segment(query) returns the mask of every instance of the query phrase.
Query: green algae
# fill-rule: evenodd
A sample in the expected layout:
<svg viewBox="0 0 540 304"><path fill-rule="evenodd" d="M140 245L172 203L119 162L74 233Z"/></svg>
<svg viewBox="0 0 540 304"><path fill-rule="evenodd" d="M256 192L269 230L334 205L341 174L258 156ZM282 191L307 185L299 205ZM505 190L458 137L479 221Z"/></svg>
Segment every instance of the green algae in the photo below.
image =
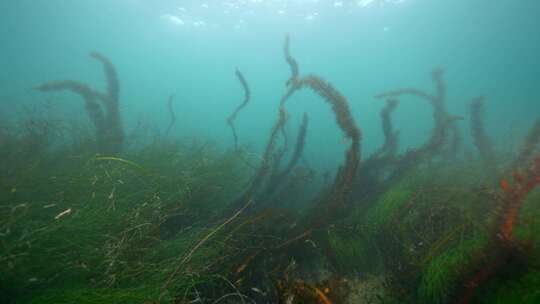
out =
<svg viewBox="0 0 540 304"><path fill-rule="evenodd" d="M464 240L454 247L433 258L423 272L420 286L419 287L419 299L421 303L447 303L452 296L456 296L452 292L454 287L459 285L462 273L465 272L474 260L474 258L479 251L486 246L488 239L486 235L479 235L467 240Z"/></svg>

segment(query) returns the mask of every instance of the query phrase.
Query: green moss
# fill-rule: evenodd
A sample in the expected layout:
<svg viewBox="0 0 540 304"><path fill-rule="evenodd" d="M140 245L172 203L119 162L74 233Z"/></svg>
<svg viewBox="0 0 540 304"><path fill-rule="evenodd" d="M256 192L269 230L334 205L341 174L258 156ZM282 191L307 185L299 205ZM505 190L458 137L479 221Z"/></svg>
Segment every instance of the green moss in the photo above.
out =
<svg viewBox="0 0 540 304"><path fill-rule="evenodd" d="M540 291L537 286L540 286L540 272L536 270L528 272L519 278L504 282L494 281L488 289L492 292L483 294L480 300L481 303L492 304L533 304L540 303Z"/></svg>
<svg viewBox="0 0 540 304"><path fill-rule="evenodd" d="M470 239L463 241L456 246L442 253L431 260L431 262L423 272L421 282L419 289L419 299L421 303L447 303L452 289L460 283L457 281L462 273L467 269L476 253L486 246L488 239L486 235L478 235Z"/></svg>
<svg viewBox="0 0 540 304"><path fill-rule="evenodd" d="M28 304L71 304L75 303L80 304L132 304L155 303L160 303L155 301L158 297L157 291L152 289L99 289L75 288L73 289L69 289L49 290L44 294L29 301ZM163 299L162 303L167 303L172 299Z"/></svg>
<svg viewBox="0 0 540 304"><path fill-rule="evenodd" d="M38 165L29 162L33 172L2 187L13 190L0 192L0 266L3 270L0 276L0 297L10 299L30 298L33 303L142 303L153 299L185 254L217 224L232 197L240 191L246 178L243 166L236 156L228 154L222 155L199 148L197 154L180 145L159 146L153 149L131 152L121 158L97 158L91 155L76 158L61 154L43 155ZM215 241L216 235L196 252L184 268L198 273L195 284L204 284L212 279L204 273L203 267L227 252L224 244ZM192 288L195 280L183 271L170 284L173 293L181 293ZM87 286L110 286L110 289L88 289ZM68 209L72 211L58 218L58 214Z"/></svg>
<svg viewBox="0 0 540 304"><path fill-rule="evenodd" d="M330 230L328 233L329 242L335 255L335 261L341 273L359 273L368 270L373 270L377 264L376 259L376 255L373 255L372 247L370 247L369 240L359 233L357 232L349 232Z"/></svg>
<svg viewBox="0 0 540 304"><path fill-rule="evenodd" d="M416 181L412 178L407 178L395 185L383 194L381 198L375 203L374 207L368 210L367 214L365 215L365 219L369 233L373 233L383 226L388 224L400 210L400 209L411 197L415 190L414 185Z"/></svg>
<svg viewBox="0 0 540 304"><path fill-rule="evenodd" d="M540 248L540 190L536 190L529 195L524 203L523 207L520 211L517 224L514 233L517 239L523 241L535 241L538 247Z"/></svg>

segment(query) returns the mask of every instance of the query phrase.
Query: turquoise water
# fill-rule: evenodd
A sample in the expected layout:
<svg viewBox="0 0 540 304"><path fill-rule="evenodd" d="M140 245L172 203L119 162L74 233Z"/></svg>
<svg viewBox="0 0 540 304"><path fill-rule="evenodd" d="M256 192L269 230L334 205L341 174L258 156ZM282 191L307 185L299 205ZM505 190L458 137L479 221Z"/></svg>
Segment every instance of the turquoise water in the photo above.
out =
<svg viewBox="0 0 540 304"><path fill-rule="evenodd" d="M540 42L538 14L540 6L537 1L429 1L425 0L381 1L162 1L125 0L112 1L2 1L0 35L2 40L0 105L10 109L26 106L32 107L47 98L29 88L52 79L76 79L100 86L104 85L100 67L86 57L89 52L95 50L107 55L117 67L121 83L121 107L129 130L139 119L150 121L158 128L165 128L168 122L166 99L175 92L179 123L173 131L180 135L205 136L225 146L230 145L230 132L224 125L224 119L242 99L242 90L233 74L236 66L243 72L251 87L253 99L236 120L241 143L261 148L273 121L289 70L282 57L282 43L285 33L291 34L293 55L299 62L302 73L314 72L330 81L349 99L353 113L364 133L364 152L368 153L375 150L382 141L377 111L383 106L372 97L380 92L405 86L432 89L429 73L434 66L446 68L450 113L466 116L470 99L479 95L486 95L489 132L502 139L512 136L512 132L523 133L537 115L539 94L538 86ZM308 94L301 93L290 106L292 127L298 126L302 111L307 110L313 117L306 153L313 158L332 164L335 156L341 155L341 138L325 105ZM404 102L394 116L400 130L402 145L412 146L421 142L429 133L431 123L430 109L421 101ZM79 114L80 104L69 94L58 93L52 106L57 109ZM316 149L323 144L329 149Z"/></svg>

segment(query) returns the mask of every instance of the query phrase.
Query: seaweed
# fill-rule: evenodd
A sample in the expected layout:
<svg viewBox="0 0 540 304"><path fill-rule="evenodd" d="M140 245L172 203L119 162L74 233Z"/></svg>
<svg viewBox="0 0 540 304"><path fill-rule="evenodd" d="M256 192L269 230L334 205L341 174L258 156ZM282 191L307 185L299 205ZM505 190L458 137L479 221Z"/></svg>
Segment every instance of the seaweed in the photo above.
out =
<svg viewBox="0 0 540 304"><path fill-rule="evenodd" d="M116 154L122 152L124 137L119 108L119 84L116 71L110 60L103 55L97 52L91 52L90 57L99 61L103 66L104 72L107 82L107 92L103 93L95 90L83 83L72 80L65 80L51 81L35 87L35 89L43 92L62 91L70 91L81 96L85 102L85 108L88 115L96 129L96 136L99 152L105 154Z"/></svg>
<svg viewBox="0 0 540 304"><path fill-rule="evenodd" d="M452 287L459 284L460 275L470 267L475 255L486 246L488 239L485 235L478 235L462 242L455 247L438 255L428 266L424 271L422 276L422 280L419 287L419 299L421 303L446 303L454 296L454 291Z"/></svg>
<svg viewBox="0 0 540 304"><path fill-rule="evenodd" d="M540 185L540 156L537 156L534 162L527 171L523 173L517 170L513 172L514 185L512 185L505 179L501 179L500 186L504 194L502 200L502 204L497 211L497 220L489 244L483 249L484 257L481 261L476 262L476 270L471 275L466 277L463 286L464 286L457 303L470 303L473 299L478 288L483 285L516 259L522 260L521 263L527 263L526 255L521 254L523 245L516 242L514 238L514 230L519 212L527 196L536 186Z"/></svg>
<svg viewBox="0 0 540 304"><path fill-rule="evenodd" d="M287 62L291 67L291 76L290 80L287 84L288 88L286 92L280 99L278 113L278 117L271 130L262 155L262 162L253 177L248 188L238 198L233 206L239 207L249 200L254 200L254 204L258 204L259 197L256 198L258 192L262 191L265 186L267 180L279 166L281 160L285 153L285 148L280 151L276 152L277 139L279 134L285 134L284 127L288 119L288 115L285 108L286 101L293 96L296 91L300 88L297 82L297 76L298 68L295 60L291 57L289 49L289 39L286 35L284 46L284 54Z"/></svg>
<svg viewBox="0 0 540 304"><path fill-rule="evenodd" d="M233 135L235 150L238 150L238 136L234 125L234 121L241 110L249 103L251 96L250 90L246 80L242 73L237 69L235 72L235 74L242 86L244 90L244 99L242 102L233 112L227 119L227 123L230 127Z"/></svg>
<svg viewBox="0 0 540 304"><path fill-rule="evenodd" d="M461 132L457 124L458 123L452 123L451 127L450 128L451 136L448 149L448 156L452 159L457 159L461 150L463 141L461 134Z"/></svg>
<svg viewBox="0 0 540 304"><path fill-rule="evenodd" d="M286 61L290 68L291 74L290 78L287 80L286 85L289 86L294 85L294 84L296 80L299 76L299 67L297 61L291 56L290 51L290 36L286 34L285 39L283 46L284 53Z"/></svg>
<svg viewBox="0 0 540 304"><path fill-rule="evenodd" d="M435 153L441 149L447 136L447 131L451 121L450 115L447 113L445 104L446 98L446 86L443 80L444 70L440 68L432 70L432 79L436 88L436 93L433 95L414 88L409 88L401 89L380 94L375 97L379 99L395 98L404 95L412 95L420 97L428 101L433 108L433 118L435 123L432 134L426 142L419 148L412 150L405 154L402 158L405 162L417 162L421 159L426 158L427 156Z"/></svg>
<svg viewBox="0 0 540 304"><path fill-rule="evenodd" d="M521 166L525 165L531 161L535 154L538 149L539 144L540 146L540 118L538 118L528 132L522 144L521 149L515 162L515 166Z"/></svg>
<svg viewBox="0 0 540 304"><path fill-rule="evenodd" d="M282 52L290 71L285 90L277 105L277 117L268 134L259 167L253 173L242 161L234 121L252 97L246 81L239 71L235 73L244 90L244 100L226 120L233 132L235 148L222 152L199 140L159 141L122 149L122 155L93 155L86 133L72 135L82 144L73 147L46 139L63 127L48 120L22 120L16 133L5 127L0 135L10 151L2 151L3 162L11 164L0 173L0 283L0 296L17 303L190 303L274 303L278 302L333 303L435 303L493 301L494 295L481 300L479 291L487 291L508 300L535 303L535 294L518 294L536 287L538 258L538 192L532 192L540 183L540 157L533 159L537 149L536 123L528 134L511 178L501 180L499 190L478 181L488 166L460 159L461 136L457 118L446 111L446 86L441 68L433 71L434 94L409 87L377 96L385 102L379 114L385 142L364 160L361 153L362 135L346 97L331 83L315 74L300 75L298 63L291 53L290 37L286 35ZM310 121L305 112L293 142L284 129L290 118L286 108L294 95L307 88L329 106L337 125L348 143L335 177L322 182L303 158ZM117 141L108 129L121 129L118 107L119 83L112 63L100 54L91 55L103 65L108 84L105 94L74 80L52 81L36 88L43 91L72 91L82 98L95 129L100 151L111 149L107 141ZM429 138L416 149L399 153L398 136L392 117L402 95L412 95L427 100L433 110L434 126ZM484 129L480 100L471 105L471 132L482 159L491 158L498 163ZM169 133L176 122L172 95L167 102L171 120L165 133ZM19 153L34 146L39 153ZM451 164L445 157L453 156Z"/></svg>
<svg viewBox="0 0 540 304"><path fill-rule="evenodd" d="M375 98L382 99L396 98L405 95L410 95L419 97L429 102L433 109L433 114L434 126L430 137L418 148L412 149L397 157L392 166L394 167L389 179L391 180L396 179L424 161L429 160L442 151L447 144L449 130L454 130L454 138L451 146L451 150L456 149L459 141L458 130L455 126L456 121L461 120L462 117L450 115L446 109L446 85L443 78L444 73L444 69L437 68L432 71L431 75L435 88L435 93L431 94L415 88L407 88L390 91L376 95Z"/></svg>
<svg viewBox="0 0 540 304"><path fill-rule="evenodd" d="M391 114L395 111L399 103L396 99L388 99L385 106L380 112L381 125L385 139L383 145L365 160L361 165L363 169L362 174L356 177L355 184L359 186L355 188L358 193L369 189L375 188L377 183L379 183L381 178L389 167L393 166L397 159L399 131L394 131ZM360 196L361 194L356 193L356 196Z"/></svg>
<svg viewBox="0 0 540 304"><path fill-rule="evenodd" d="M284 45L284 50L286 61L290 65L292 74L290 80L287 82L288 88L285 94L281 97L279 107L278 118L272 129L266 145L265 151L263 155L263 163L255 176L251 185L238 202L239 203L254 194L259 187L264 184L267 175L272 174L272 169L275 171L283 156L283 150L279 153L274 153L276 141L279 130L281 130L286 122L288 117L285 107L287 101L293 96L295 92L304 88L310 88L326 102L330 104L336 120L337 124L343 132L347 138L351 139L351 145L345 153L345 158L344 165L340 168L335 180L331 193L324 201L326 206L318 206L327 210L329 212L323 212L325 216L331 217L334 211L339 210L338 206L343 205L345 198L349 191L360 161L360 150L361 132L357 127L350 111L348 103L345 97L329 83L320 77L315 75L308 75L304 77L297 76L298 66L295 60L291 57L289 49L290 45L289 37L287 35Z"/></svg>
<svg viewBox="0 0 540 304"><path fill-rule="evenodd" d="M388 99L386 102L386 106L381 110L380 114L383 132L385 140L383 146L374 154L377 155L385 154L393 157L397 152L398 148L398 139L399 131L394 131L393 124L392 125L391 115L398 105L400 101L393 99Z"/></svg>
<svg viewBox="0 0 540 304"><path fill-rule="evenodd" d="M335 116L336 122L347 138L351 139L351 144L345 153L345 160L343 166L339 168L338 173L335 178L334 184L331 193L331 198L326 202L327 206L320 206L319 212L323 211L323 217L330 218L345 202L346 197L351 189L353 180L357 172L360 160L360 150L361 134L360 130L357 126L351 113L346 98L329 83L315 75L311 75L301 78L298 82L300 87L306 86L310 88L332 106L332 110Z"/></svg>
<svg viewBox="0 0 540 304"><path fill-rule="evenodd" d="M309 120L307 113L304 113L303 119L298 131L298 135L297 135L295 148L287 166L283 170L279 175L279 179L281 179L289 174L294 167L296 166L302 155L304 150L305 142Z"/></svg>
<svg viewBox="0 0 540 304"><path fill-rule="evenodd" d="M473 139L473 141L479 153L481 158L489 169L493 172L496 170L496 163L495 154L492 146L491 141L486 133L484 125L485 125L483 117L484 111L484 97L476 97L471 103L471 116L470 120L471 132Z"/></svg>
<svg viewBox="0 0 540 304"><path fill-rule="evenodd" d="M287 181L287 178L298 163L304 151L305 141L309 119L307 113L304 113L303 119L297 135L295 148L291 157L287 165L284 169L280 170L279 168L279 164L276 164L265 190L266 196L269 196L279 189L280 186ZM285 146L282 150L286 150Z"/></svg>
<svg viewBox="0 0 540 304"><path fill-rule="evenodd" d="M170 95L167 103L167 107L170 117L170 121L165 133L166 135L167 137L174 126L176 122L176 114L174 110L173 105L175 95L173 94L174 95Z"/></svg>

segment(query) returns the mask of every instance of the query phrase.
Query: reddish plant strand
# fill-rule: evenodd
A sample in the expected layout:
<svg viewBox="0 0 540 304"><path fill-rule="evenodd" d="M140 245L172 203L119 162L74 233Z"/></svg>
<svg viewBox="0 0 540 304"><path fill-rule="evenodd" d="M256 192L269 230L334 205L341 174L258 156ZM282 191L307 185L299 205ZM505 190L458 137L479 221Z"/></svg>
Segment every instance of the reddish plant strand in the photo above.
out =
<svg viewBox="0 0 540 304"><path fill-rule="evenodd" d="M498 227L496 235L492 240L491 244L485 252L489 254L494 254L494 258L489 263L485 265L471 277L467 279L464 285L464 290L462 295L457 303L466 304L470 303L474 295L477 288L484 282L497 273L498 269L513 255L517 248L514 241L514 237L513 233L519 212L527 196L534 188L540 184L540 155L538 155L533 164L525 174L519 171L513 171L514 186L511 186L507 179L500 180L500 186L504 193L504 202L501 211L500 221Z"/></svg>

